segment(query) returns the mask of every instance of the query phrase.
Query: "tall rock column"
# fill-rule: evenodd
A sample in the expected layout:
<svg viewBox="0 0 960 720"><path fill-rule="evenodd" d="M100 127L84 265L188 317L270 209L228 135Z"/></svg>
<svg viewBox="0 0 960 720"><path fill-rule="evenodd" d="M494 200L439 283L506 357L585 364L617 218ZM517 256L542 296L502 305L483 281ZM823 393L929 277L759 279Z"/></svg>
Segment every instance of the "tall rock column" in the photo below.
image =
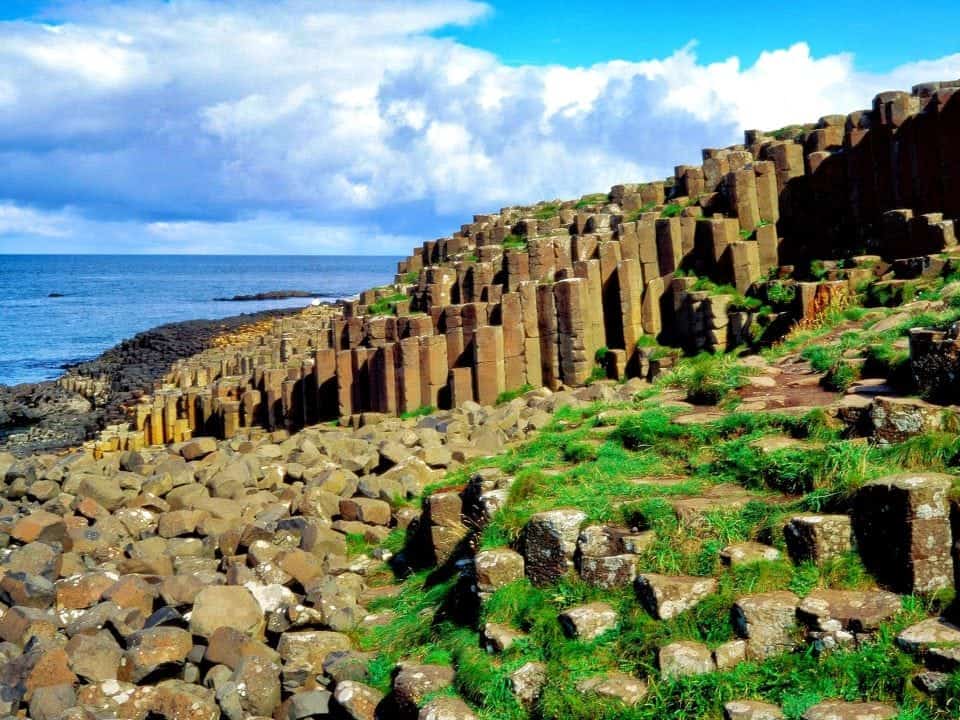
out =
<svg viewBox="0 0 960 720"><path fill-rule="evenodd" d="M597 349L587 346L591 335L588 325L587 314L589 301L588 282L582 278L571 278L557 282L554 287L557 313L557 328L560 362L560 375L564 383L572 385L583 384L590 375L592 364L592 354Z"/></svg>
<svg viewBox="0 0 960 720"><path fill-rule="evenodd" d="M499 326L488 326L478 327L475 334L474 361L475 395L477 402L486 405L492 405L496 403L497 398L505 389L504 336L503 328Z"/></svg>

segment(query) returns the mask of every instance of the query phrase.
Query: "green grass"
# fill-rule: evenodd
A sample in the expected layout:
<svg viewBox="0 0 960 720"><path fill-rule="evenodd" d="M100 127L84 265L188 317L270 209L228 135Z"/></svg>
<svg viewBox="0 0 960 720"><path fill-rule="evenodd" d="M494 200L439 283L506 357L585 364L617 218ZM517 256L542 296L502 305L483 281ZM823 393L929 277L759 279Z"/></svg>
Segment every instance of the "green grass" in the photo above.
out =
<svg viewBox="0 0 960 720"><path fill-rule="evenodd" d="M560 209L560 205L553 203L548 203L537 207L533 214L533 217L538 220L549 220L559 215Z"/></svg>
<svg viewBox="0 0 960 720"><path fill-rule="evenodd" d="M655 202L650 202L645 204L638 209L628 214L626 218L626 222L636 222L646 213L653 211L657 206Z"/></svg>
<svg viewBox="0 0 960 720"><path fill-rule="evenodd" d="M510 402L515 399L533 390L533 386L529 384L524 384L519 388L501 393L497 396L495 404L499 405Z"/></svg>
<svg viewBox="0 0 960 720"><path fill-rule="evenodd" d="M796 295L796 284L779 281L772 281L767 284L766 289L767 301L775 307L780 307L785 308L791 306L795 299Z"/></svg>
<svg viewBox="0 0 960 720"><path fill-rule="evenodd" d="M367 308L367 314L373 316L380 315L395 314L395 303L409 299L407 295L402 293L396 293L380 299L371 304Z"/></svg>
<svg viewBox="0 0 960 720"><path fill-rule="evenodd" d="M808 707L825 699L874 700L899 704L902 720L946 720L952 711L940 709L913 689L910 678L920 669L914 658L896 648L895 635L903 628L937 612L949 598L905 598L903 611L860 647L818 655L807 647L760 662L746 662L729 671L670 681L659 679L657 649L676 640L694 640L714 648L735 636L729 609L741 595L784 588L804 597L817 588L852 589L873 587L874 581L854 552L816 564L779 559L724 569L718 552L729 543L751 540L769 543L784 551L782 527L788 517L800 511L847 512L853 493L869 479L908 469L956 473L960 467L960 437L954 432L928 433L888 447L844 440L844 428L820 410L801 417L775 413L730 413L715 421L690 425L673 422L678 412L656 394L668 387L683 387L689 396L724 401L744 382L749 369L737 364L734 355L703 355L680 359L675 369L632 403L560 407L544 430L499 454L449 471L443 481L448 488L464 484L478 467L495 467L514 478L505 503L478 538L482 549L519 545L524 527L534 513L560 507L577 507L587 514L587 524L606 523L654 531L655 539L638 558L639 571L716 576L718 591L671 621L654 620L643 608L631 588L603 590L586 585L574 573L547 587L536 587L524 578L496 591L480 608L478 617L463 616L457 578L438 583L428 570L404 580L400 594L371 604L370 611L394 613L386 627L355 631L356 647L377 653L368 666L371 685L387 692L396 662L403 660L449 664L457 670L454 691L472 705L482 720L553 718L651 720L720 719L724 702L749 697L781 705L788 719L797 720ZM819 372L834 373L852 347L892 363L899 352L892 347L908 323L881 333L848 325L863 313L860 308L831 312L822 325L795 332L777 352L800 352ZM556 616L566 608L595 600L609 602L618 612L618 629L586 644L565 636ZM615 670L648 679L649 696L633 709L580 694L575 688L580 680ZM698 495L717 483L735 483L756 493L758 498L737 509L706 510L697 522L680 522L673 504L678 498ZM529 660L546 664L548 681L540 701L531 712L521 707L512 695L509 675ZM503 654L489 654L482 647L479 634L485 622L501 622L527 635ZM795 445L765 452L757 441L782 435L799 441ZM383 545L399 553L406 535L395 530ZM347 536L349 552L369 551L361 536ZM950 309L920 319L935 324L949 321ZM762 499L773 492L789 495L774 504ZM664 476L679 478L673 485L648 482ZM637 346L659 348L652 337ZM949 681L960 691L959 672Z"/></svg>
<svg viewBox="0 0 960 720"><path fill-rule="evenodd" d="M685 359L662 378L663 383L684 389L690 402L698 404L716 405L726 398L733 392L746 384L746 378L754 371L738 362L734 356L720 353L714 354L704 352L694 357Z"/></svg>
<svg viewBox="0 0 960 720"><path fill-rule="evenodd" d="M401 413L400 418L403 419L414 419L430 415L436 412L436 408L432 406L422 406L414 410Z"/></svg>
<svg viewBox="0 0 960 720"><path fill-rule="evenodd" d="M402 276L402 282L406 284L416 284L419 279L419 273L416 271L409 271Z"/></svg>
<svg viewBox="0 0 960 720"><path fill-rule="evenodd" d="M595 194L585 195L576 203L575 208L578 209L582 209L593 206L607 203L609 200L609 195L605 193L597 193Z"/></svg>
<svg viewBox="0 0 960 720"><path fill-rule="evenodd" d="M678 203L668 203L661 212L661 218L671 218L680 216L684 206Z"/></svg>
<svg viewBox="0 0 960 720"><path fill-rule="evenodd" d="M526 238L517 235L509 234L504 238L503 245L503 249L513 249L526 250L528 247L528 243Z"/></svg>

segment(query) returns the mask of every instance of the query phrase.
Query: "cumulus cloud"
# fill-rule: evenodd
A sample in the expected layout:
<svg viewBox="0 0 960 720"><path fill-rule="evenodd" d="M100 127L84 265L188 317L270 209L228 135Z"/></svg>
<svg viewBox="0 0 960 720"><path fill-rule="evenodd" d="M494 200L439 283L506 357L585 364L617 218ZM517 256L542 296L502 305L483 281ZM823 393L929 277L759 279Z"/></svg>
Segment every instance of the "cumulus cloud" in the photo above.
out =
<svg viewBox="0 0 960 720"><path fill-rule="evenodd" d="M50 238L51 227L78 239L122 237L126 247L236 251L403 252L414 239L446 232L470 214L514 203L604 190L613 183L664 177L677 163L698 161L700 148L736 142L745 127L772 128L866 105L875 92L929 79L960 76L960 55L918 62L881 76L861 73L848 53L815 58L806 44L768 51L746 68L737 58L710 64L699 62L692 43L667 57L637 62L616 61L583 68L503 65L494 55L430 34L444 26L474 23L490 10L471 0L372 0L362 3L247 0L232 3L198 0L92 1L65 5L56 23L0 22L0 203L0 250L28 235Z"/></svg>

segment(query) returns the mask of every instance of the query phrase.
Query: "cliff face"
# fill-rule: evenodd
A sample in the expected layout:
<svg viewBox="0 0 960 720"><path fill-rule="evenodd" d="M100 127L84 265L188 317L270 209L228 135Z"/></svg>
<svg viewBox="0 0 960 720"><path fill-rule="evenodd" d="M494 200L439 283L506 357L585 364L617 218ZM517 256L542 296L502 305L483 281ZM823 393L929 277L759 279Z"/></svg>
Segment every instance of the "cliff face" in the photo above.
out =
<svg viewBox="0 0 960 720"><path fill-rule="evenodd" d="M960 81L918 85L910 92L887 92L875 97L873 108L771 133L747 131L743 145L704 150L702 166L679 166L667 181L615 186L609 194L502 209L499 213L479 215L448 238L427 242L399 265L394 285L364 292L356 301L278 321L267 333L181 361L147 399L132 409L133 429L115 432L119 445L179 440L195 433L230 435L244 425L297 426L329 418L411 412L425 406L446 408L471 400L492 405L500 394L527 386L579 385L596 372L613 377L648 375L656 343L710 350L760 342L873 277L885 262L920 257L919 265L936 261L956 246L953 218L960 216Z"/></svg>

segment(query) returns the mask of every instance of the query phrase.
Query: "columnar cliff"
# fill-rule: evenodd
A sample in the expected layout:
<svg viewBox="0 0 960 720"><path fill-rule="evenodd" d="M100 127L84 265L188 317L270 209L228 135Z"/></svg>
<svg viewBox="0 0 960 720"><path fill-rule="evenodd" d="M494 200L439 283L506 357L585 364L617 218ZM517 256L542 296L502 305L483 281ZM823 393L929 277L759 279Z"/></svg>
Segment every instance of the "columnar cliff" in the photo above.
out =
<svg viewBox="0 0 960 720"><path fill-rule="evenodd" d="M108 443L129 446L187 439L192 433L230 436L241 426L292 427L332 418L410 412L422 407L448 408L470 400L492 405L500 394L527 386L580 385L597 372L613 377L646 376L656 368L656 343L709 351L762 342L875 276L881 264L916 257L915 265L926 266L957 245L953 220L960 212L960 82L919 84L910 91L878 94L871 109L821 118L817 123L773 132L746 131L744 144L704 151L701 166L681 165L667 181L614 186L609 193L479 215L448 238L426 242L400 263L394 285L362 292L358 300L277 321L268 332L179 361L153 393L131 409L132 429L114 428ZM83 388L90 380L70 375L63 382ZM811 258L838 261L811 268Z"/></svg>

